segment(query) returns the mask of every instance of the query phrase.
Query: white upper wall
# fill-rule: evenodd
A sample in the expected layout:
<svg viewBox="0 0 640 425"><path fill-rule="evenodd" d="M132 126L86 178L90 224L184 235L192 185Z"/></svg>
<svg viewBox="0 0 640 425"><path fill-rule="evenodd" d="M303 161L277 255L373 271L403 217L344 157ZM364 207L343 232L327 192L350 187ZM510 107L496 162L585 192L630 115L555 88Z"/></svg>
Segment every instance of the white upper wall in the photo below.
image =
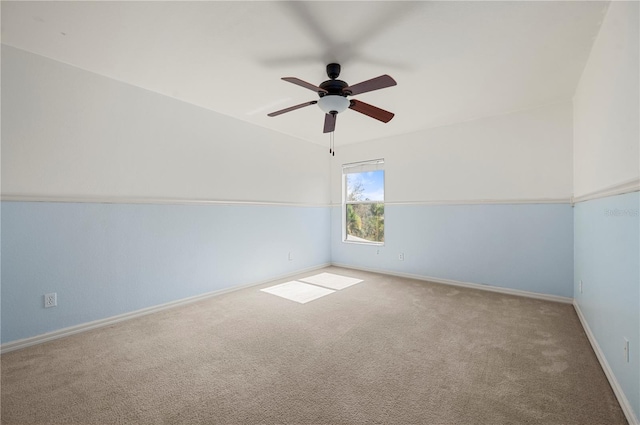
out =
<svg viewBox="0 0 640 425"><path fill-rule="evenodd" d="M639 2L613 1L610 6L578 86L574 100L574 195L581 196L602 189L631 181L640 177L639 148L640 133L639 124L640 109L639 104L640 89L639 84L640 69L639 64Z"/></svg>
<svg viewBox="0 0 640 425"><path fill-rule="evenodd" d="M316 105L271 119L267 113L318 98L313 92L279 80L284 76L295 76L314 84L326 80L325 65L333 61L343 64L340 78L352 85L389 72L398 83L396 87L362 94L358 99L396 113L393 125L382 125L355 111L347 111L337 123L343 145L404 134L444 125L563 101L572 98L608 2L588 1L340 1L339 12L327 19L327 6L338 4L319 1L2 1L2 41L8 45L54 59L261 126L324 145L327 137L321 132L323 115Z"/></svg>
<svg viewBox="0 0 640 425"><path fill-rule="evenodd" d="M328 152L320 146L250 124L186 103L8 46L2 46L2 196L102 198L162 198L188 200L225 200L325 204L329 202Z"/></svg>
<svg viewBox="0 0 640 425"><path fill-rule="evenodd" d="M392 138L386 138L361 144L338 147L336 155L332 160L332 203L341 203L341 164L377 158L385 158L385 201L390 202L413 202L490 200L509 201L552 199L569 201L572 188L572 113L571 102L435 128Z"/></svg>

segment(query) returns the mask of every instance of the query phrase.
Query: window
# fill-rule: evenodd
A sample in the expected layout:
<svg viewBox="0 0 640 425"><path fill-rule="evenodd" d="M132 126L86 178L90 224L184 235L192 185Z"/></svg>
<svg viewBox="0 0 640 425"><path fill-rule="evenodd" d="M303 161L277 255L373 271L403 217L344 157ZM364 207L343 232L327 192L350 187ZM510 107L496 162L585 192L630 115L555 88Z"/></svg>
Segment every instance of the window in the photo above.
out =
<svg viewBox="0 0 640 425"><path fill-rule="evenodd" d="M376 160L343 165L343 241L347 242L377 244L384 244L384 159Z"/></svg>

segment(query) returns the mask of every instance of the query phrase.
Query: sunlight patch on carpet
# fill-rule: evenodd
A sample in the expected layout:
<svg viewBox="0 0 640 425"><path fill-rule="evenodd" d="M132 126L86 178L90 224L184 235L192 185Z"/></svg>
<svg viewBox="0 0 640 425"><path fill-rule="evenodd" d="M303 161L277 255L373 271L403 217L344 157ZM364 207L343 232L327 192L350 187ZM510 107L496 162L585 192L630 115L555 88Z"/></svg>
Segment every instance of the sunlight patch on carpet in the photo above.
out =
<svg viewBox="0 0 640 425"><path fill-rule="evenodd" d="M262 289L261 291L265 292L303 304L333 293L333 290L296 281L292 281Z"/></svg>
<svg viewBox="0 0 640 425"><path fill-rule="evenodd" d="M356 284L362 282L362 280L329 273L320 273L320 274L300 279L302 281L316 285L324 286L324 287L337 290L340 290L345 288Z"/></svg>

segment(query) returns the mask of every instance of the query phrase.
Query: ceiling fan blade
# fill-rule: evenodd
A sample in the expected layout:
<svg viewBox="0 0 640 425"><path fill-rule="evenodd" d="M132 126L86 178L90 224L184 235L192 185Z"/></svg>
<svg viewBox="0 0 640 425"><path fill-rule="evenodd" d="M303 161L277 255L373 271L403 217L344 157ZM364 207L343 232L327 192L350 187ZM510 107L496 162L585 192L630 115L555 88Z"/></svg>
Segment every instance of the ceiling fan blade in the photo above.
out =
<svg viewBox="0 0 640 425"><path fill-rule="evenodd" d="M314 85L299 79L295 77L283 77L282 80L295 84L313 91L319 93L328 93L327 90L326 90Z"/></svg>
<svg viewBox="0 0 640 425"><path fill-rule="evenodd" d="M372 91L393 86L397 84L395 80L387 74L381 76L344 88L342 92L350 92L351 95L355 95Z"/></svg>
<svg viewBox="0 0 640 425"><path fill-rule="evenodd" d="M389 122L395 115L392 113L376 107L367 103L352 99L350 100L350 104L349 108L385 123Z"/></svg>
<svg viewBox="0 0 640 425"><path fill-rule="evenodd" d="M314 100L315 101L312 101L297 105L277 111L267 114L268 116L273 117L292 111L298 109L311 105L315 104L318 102Z"/></svg>
<svg viewBox="0 0 640 425"><path fill-rule="evenodd" d="M329 133L334 131L335 130L336 120L337 114L325 114L325 118L324 127L323 133Z"/></svg>

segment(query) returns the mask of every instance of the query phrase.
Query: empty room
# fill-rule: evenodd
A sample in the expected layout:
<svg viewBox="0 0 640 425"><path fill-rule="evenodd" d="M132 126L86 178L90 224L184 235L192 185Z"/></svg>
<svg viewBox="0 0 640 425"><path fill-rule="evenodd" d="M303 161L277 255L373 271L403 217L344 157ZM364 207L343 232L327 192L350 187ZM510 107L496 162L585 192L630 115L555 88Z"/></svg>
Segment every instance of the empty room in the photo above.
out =
<svg viewBox="0 0 640 425"><path fill-rule="evenodd" d="M636 1L307 1L105 1L1 1L1 424L577 424L640 424L640 3Z"/></svg>

